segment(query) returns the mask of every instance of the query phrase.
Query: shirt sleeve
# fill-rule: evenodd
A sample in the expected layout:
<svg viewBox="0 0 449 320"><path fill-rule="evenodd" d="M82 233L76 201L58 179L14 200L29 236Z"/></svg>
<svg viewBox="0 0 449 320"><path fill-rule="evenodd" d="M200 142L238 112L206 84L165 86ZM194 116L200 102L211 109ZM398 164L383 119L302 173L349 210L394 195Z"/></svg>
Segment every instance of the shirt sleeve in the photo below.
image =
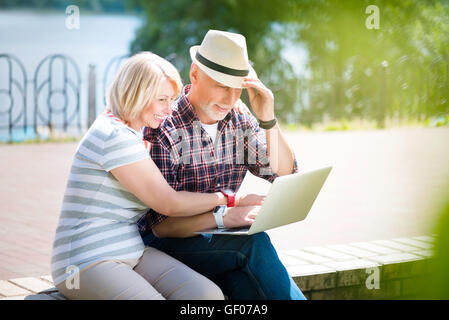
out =
<svg viewBox="0 0 449 320"><path fill-rule="evenodd" d="M149 158L149 154L145 147L144 142L136 134L125 128L114 128L108 137L106 138L103 149L103 154L100 160L100 165L108 172L118 167L133 163Z"/></svg>
<svg viewBox="0 0 449 320"><path fill-rule="evenodd" d="M259 127L258 123L254 116L248 114L247 119L247 129L251 130L251 134L248 134L245 143L245 154L247 154L246 159L248 170L254 175L264 179L272 183L278 176L272 169L269 163L268 150L266 139L265 130ZM292 173L298 173L297 161L295 156L294 160Z"/></svg>
<svg viewBox="0 0 449 320"><path fill-rule="evenodd" d="M151 157L170 186L177 191L182 190L183 186L181 182L177 178L178 166L176 155L172 154L171 150L175 150L171 146L168 138L160 135L154 143L152 141L151 153ZM153 227L168 217L151 209L150 209L147 214L141 217L138 222L139 231L143 235Z"/></svg>

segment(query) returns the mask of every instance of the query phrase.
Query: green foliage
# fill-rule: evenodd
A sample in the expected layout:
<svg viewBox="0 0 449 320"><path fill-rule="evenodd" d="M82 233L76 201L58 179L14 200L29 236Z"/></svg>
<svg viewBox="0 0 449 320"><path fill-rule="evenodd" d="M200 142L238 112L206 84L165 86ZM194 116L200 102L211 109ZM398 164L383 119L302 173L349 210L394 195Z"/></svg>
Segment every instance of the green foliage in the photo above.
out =
<svg viewBox="0 0 449 320"><path fill-rule="evenodd" d="M449 268L449 233L447 232L449 229L449 202L446 201L445 204L442 208L441 213L436 225L435 232L435 240L434 253L428 264L428 274L421 278L416 278L409 284L414 286L415 295L403 298L407 299L416 299L449 300L449 276L448 272Z"/></svg>
<svg viewBox="0 0 449 320"><path fill-rule="evenodd" d="M271 25L274 21L281 20L285 11L291 10L291 1L265 1L249 0L239 1L233 0L199 1L174 0L168 1L162 0L146 1L141 0L141 4L144 8L148 22L138 31L137 36L131 47L132 52L150 50L162 56L169 56L174 53L178 57L177 62L186 75L185 67L190 66L190 59L187 54L190 46L199 44L206 33L209 29L229 30L247 35L247 44L250 57L255 63L260 62L267 66L279 58L280 45L279 40L268 45L264 42L272 40L266 35L273 33ZM260 68L262 73L266 73Z"/></svg>
<svg viewBox="0 0 449 320"><path fill-rule="evenodd" d="M449 238L448 234L449 226L449 201L443 209L436 230L437 233L434 259L431 265L432 277L432 281L426 285L428 285L428 292L423 292L426 294L426 298L437 299L449 299L449 277L448 273L449 267Z"/></svg>
<svg viewBox="0 0 449 320"><path fill-rule="evenodd" d="M449 114L449 31L449 1L391 0L347 0L343 1L317 0L290 1L282 0L265 1L245 0L190 1L184 0L136 0L144 9L147 21L138 32L131 48L132 52L150 50L171 60L181 72L186 83L191 60L188 53L190 46L199 44L209 28L241 33L246 36L249 56L259 76L275 93L278 118L287 123L301 123L308 126L325 118L342 119L364 118L375 120L380 128L385 126L386 118L416 119L421 120ZM283 52L287 48L295 48L299 45L307 50L308 57L305 72L299 73L297 66L301 61L293 54L288 60ZM380 11L380 29L369 29L365 25L369 15L365 11L368 5L376 5Z"/></svg>
<svg viewBox="0 0 449 320"><path fill-rule="evenodd" d="M448 126L449 126L449 115L448 115L444 117L443 116L439 117L438 118L433 120L434 121L429 121L429 126L435 127Z"/></svg>
<svg viewBox="0 0 449 320"><path fill-rule="evenodd" d="M215 29L241 33L246 36L248 51L249 55L260 78L267 81L277 98L283 100L280 106L292 105L295 99L294 95L276 94L286 90L295 91L297 79L293 77L292 66L280 56L284 43L283 30L276 29L272 24L285 20L286 12L293 10L294 2L282 0L268 1L247 0L239 1L233 0L199 1L174 0L170 1L156 0L151 2L141 1L141 5L144 7L147 19L146 24L138 31L137 36L131 47L132 52L148 50L170 59L181 72L185 82L189 82L188 73L191 62L189 55L189 48L193 45L200 44L204 36L209 29Z"/></svg>
<svg viewBox="0 0 449 320"><path fill-rule="evenodd" d="M319 121L324 115L334 119L360 117L375 119L380 127L384 126L386 117L414 118L423 119L440 114L449 114L449 102L446 95L449 90L448 72L449 56L448 48L449 35L446 31L449 21L449 7L447 2L409 0L405 1L353 1L335 2L323 1L302 1L298 7L299 25L296 40L305 43L309 52L309 62L310 74L303 89L309 92L310 109L304 111L297 117L305 123ZM380 29L369 29L365 27L365 21L369 15L365 13L366 6L375 4L380 10Z"/></svg>

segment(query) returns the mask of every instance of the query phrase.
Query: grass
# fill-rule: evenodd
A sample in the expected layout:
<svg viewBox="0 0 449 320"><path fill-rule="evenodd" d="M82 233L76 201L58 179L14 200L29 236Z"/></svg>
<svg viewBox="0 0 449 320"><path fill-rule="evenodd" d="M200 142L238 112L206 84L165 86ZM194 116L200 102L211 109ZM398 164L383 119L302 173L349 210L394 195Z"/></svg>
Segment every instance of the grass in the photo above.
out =
<svg viewBox="0 0 449 320"><path fill-rule="evenodd" d="M376 121L358 118L359 119L351 119L329 120L307 126L302 124L290 123L291 124L281 123L282 128L287 131L330 132L337 131L370 130L378 130ZM401 128L422 128L449 127L449 115L448 115L435 118L423 120L409 119L400 119L396 118L386 119L384 129ZM21 141L14 141L10 142L6 141L0 141L0 145L20 144L59 143L76 142L80 140L81 136L70 136L61 132L55 132L57 133L43 138L33 139L29 139Z"/></svg>
<svg viewBox="0 0 449 320"><path fill-rule="evenodd" d="M68 136L64 137L51 137L44 139L28 139L21 141L14 141L10 142L6 141L0 141L0 145L23 145L32 144L53 143L59 143L76 142L80 140L80 137L71 137Z"/></svg>
<svg viewBox="0 0 449 320"><path fill-rule="evenodd" d="M289 131L296 131L327 132L338 131L361 130L375 130L380 129L375 120L370 120L358 118L352 119L329 120L312 124L311 126L307 126L299 124L283 124L282 127ZM423 120L390 118L385 120L385 125L384 129L401 128L424 128L445 127L449 127L449 115L448 115L435 118Z"/></svg>

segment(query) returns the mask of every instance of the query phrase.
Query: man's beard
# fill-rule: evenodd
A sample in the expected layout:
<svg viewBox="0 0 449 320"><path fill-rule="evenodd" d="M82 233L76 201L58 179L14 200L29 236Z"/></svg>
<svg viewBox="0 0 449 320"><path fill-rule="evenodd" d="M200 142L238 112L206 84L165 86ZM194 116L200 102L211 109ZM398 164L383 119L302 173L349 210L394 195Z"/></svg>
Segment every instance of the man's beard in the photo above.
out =
<svg viewBox="0 0 449 320"><path fill-rule="evenodd" d="M223 113L216 111L214 111L215 107L214 103L213 105L209 105L203 106L201 108L206 115L210 118L215 121L220 121L224 119L229 112L223 112Z"/></svg>

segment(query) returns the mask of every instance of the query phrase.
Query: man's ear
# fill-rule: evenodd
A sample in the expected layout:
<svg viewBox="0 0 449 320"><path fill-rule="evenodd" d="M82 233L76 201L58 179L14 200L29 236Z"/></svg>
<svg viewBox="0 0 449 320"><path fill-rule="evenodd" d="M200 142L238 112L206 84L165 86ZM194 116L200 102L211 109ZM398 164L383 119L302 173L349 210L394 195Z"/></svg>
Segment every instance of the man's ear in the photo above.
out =
<svg viewBox="0 0 449 320"><path fill-rule="evenodd" d="M190 81L193 85L197 83L198 81L199 74L199 70L198 66L194 63L192 63L191 66L189 73Z"/></svg>

